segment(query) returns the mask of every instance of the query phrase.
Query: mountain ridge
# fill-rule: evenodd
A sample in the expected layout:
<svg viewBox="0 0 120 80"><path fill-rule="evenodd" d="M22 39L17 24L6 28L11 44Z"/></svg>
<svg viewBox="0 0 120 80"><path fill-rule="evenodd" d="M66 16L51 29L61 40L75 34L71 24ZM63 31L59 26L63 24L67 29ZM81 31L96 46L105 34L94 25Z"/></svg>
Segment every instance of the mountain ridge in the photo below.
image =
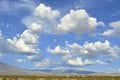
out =
<svg viewBox="0 0 120 80"><path fill-rule="evenodd" d="M34 71L37 71L49 73L56 74L92 74L96 72L84 70L74 69L65 69L61 68L63 69L46 69L40 70L38 69Z"/></svg>
<svg viewBox="0 0 120 80"><path fill-rule="evenodd" d="M85 75L89 75L104 76L110 76L115 75L113 76L119 75L120 75L120 74L116 74L104 73L100 72L102 73L85 70L73 69L65 69L67 68L63 69L65 68L51 69L40 69L30 70L22 68L17 67L9 64L8 63L0 62L0 75L5 75L3 74L8 75L8 74L13 75L41 75L56 74L74 74Z"/></svg>
<svg viewBox="0 0 120 80"><path fill-rule="evenodd" d="M0 74L34 74L38 73L39 75L39 73L50 74L91 74L95 72L82 70L70 69L40 69L30 70L21 68L8 64L9 63L0 62Z"/></svg>

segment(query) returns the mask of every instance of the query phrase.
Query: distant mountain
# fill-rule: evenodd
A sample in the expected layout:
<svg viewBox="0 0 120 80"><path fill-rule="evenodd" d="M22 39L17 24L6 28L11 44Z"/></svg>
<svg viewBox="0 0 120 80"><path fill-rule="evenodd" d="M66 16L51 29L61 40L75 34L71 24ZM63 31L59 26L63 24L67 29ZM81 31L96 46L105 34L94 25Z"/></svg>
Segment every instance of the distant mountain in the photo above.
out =
<svg viewBox="0 0 120 80"><path fill-rule="evenodd" d="M0 62L0 74L8 74L6 75L11 74L15 75L13 74L18 75L28 75L32 74L36 75L41 74L46 74L43 72L37 71L29 70L21 68L14 66L11 65L6 63Z"/></svg>
<svg viewBox="0 0 120 80"><path fill-rule="evenodd" d="M49 73L56 74L92 74L96 72L91 71L82 70L74 69L44 69L42 70L35 70L37 71Z"/></svg>
<svg viewBox="0 0 120 80"><path fill-rule="evenodd" d="M92 74L96 72L88 71L81 70L71 69L50 69L36 70L29 70L21 68L14 66L11 65L6 63L0 62L0 74L38 74L42 73L47 74Z"/></svg>
<svg viewBox="0 0 120 80"><path fill-rule="evenodd" d="M102 76L113 76L120 75L120 74L116 73L118 74L103 73L102 72L98 73L91 71L82 70L74 69L69 69L65 68L64 70L64 68L60 69L49 69L35 70L29 70L17 67L11 65L6 63L0 62L0 74L3 74L1 75L5 74L9 74L22 75L30 75L28 74L37 75L43 75L47 74L45 75L50 74L78 74L83 75L81 74L85 75L89 75L93 76L91 75Z"/></svg>
<svg viewBox="0 0 120 80"><path fill-rule="evenodd" d="M6 63L0 62L0 74L25 74L29 71L28 70L20 68L10 65Z"/></svg>

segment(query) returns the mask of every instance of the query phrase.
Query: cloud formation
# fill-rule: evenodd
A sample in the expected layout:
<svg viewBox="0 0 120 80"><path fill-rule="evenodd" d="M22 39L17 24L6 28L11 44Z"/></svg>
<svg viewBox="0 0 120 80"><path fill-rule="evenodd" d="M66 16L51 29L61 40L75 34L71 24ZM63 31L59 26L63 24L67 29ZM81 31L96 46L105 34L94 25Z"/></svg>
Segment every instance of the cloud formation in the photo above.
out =
<svg viewBox="0 0 120 80"><path fill-rule="evenodd" d="M82 45L76 44L78 43L68 44L68 42L66 42L66 46L64 48L66 49L62 49L58 46L57 46L53 49L48 48L47 51L51 53L58 54L56 53L63 54L62 50L63 52L64 50L64 54L68 53L75 54L82 56L89 57L94 57L92 58L97 57L108 57L106 56L111 57L118 57L118 52L119 54L118 50L119 51L118 49L120 49L119 47L112 47L109 41L105 40L107 41L103 42L98 41L93 43L91 42L92 43L86 42Z"/></svg>
<svg viewBox="0 0 120 80"><path fill-rule="evenodd" d="M83 63L81 58L77 57L76 59L70 59L68 60L68 64L76 66L81 66L85 64Z"/></svg>
<svg viewBox="0 0 120 80"><path fill-rule="evenodd" d="M42 32L48 33L52 33L51 32L53 28L57 23L56 22L57 17L60 15L60 12L57 10L52 9L51 7L47 6L46 5L41 3L40 5L35 8L35 10L32 15L29 16L23 19L23 23L27 26L29 26L33 23L37 23L37 24L41 25L42 29Z"/></svg>
<svg viewBox="0 0 120 80"><path fill-rule="evenodd" d="M69 54L70 53L69 50L65 49L62 49L61 46L57 45L59 46L57 46L53 49L49 48L48 46L47 51L48 52L54 54Z"/></svg>
<svg viewBox="0 0 120 80"><path fill-rule="evenodd" d="M76 59L69 59L67 60L69 65L78 66L83 66L96 64L107 64L105 62L98 60L93 61L89 60L87 60L87 59L83 61L82 58L78 57L74 58Z"/></svg>
<svg viewBox="0 0 120 80"><path fill-rule="evenodd" d="M101 41L93 42L86 42L82 45L75 43L71 44L70 45L67 41L64 47L58 46L57 46L53 49L52 50L49 46L47 49L47 53L48 52L54 55L63 54L61 55L62 57L63 63L65 63L69 65L76 66L83 66L90 65L94 65L98 64L101 65L109 63L108 61L104 60L96 60L96 58L118 58L119 56L120 48L117 46L111 46L111 43L110 42L106 40L105 42L99 42ZM84 57L84 61L83 59ZM94 60L91 60L92 59Z"/></svg>
<svg viewBox="0 0 120 80"><path fill-rule="evenodd" d="M84 62L84 65L88 65L97 64L102 64L102 65L107 63L100 60L91 61L86 59Z"/></svg>
<svg viewBox="0 0 120 80"><path fill-rule="evenodd" d="M18 34L11 39L12 38L8 38L6 39L2 36L2 32L0 30L0 49L1 47L0 52L3 53L13 53L18 54L27 55L38 54L39 56L40 50L38 47L38 46L40 42L40 34L46 30L46 22L48 19L50 23L51 20L53 20L60 14L58 10L52 10L51 7L47 7L46 5L42 4L41 4L37 7L36 7L34 12L33 15L32 19L28 18L31 22L27 23L27 21L25 21L25 24L27 24L26 27L27 25L27 29L26 29L20 34ZM24 7L24 3L23 5L21 4L16 7L20 6L20 8ZM27 1L22 1L19 3L26 2L27 4ZM2 1L4 3L8 4L8 2L4 1L6 2ZM37 20L33 20L34 17ZM29 59L30 57L31 56L27 57ZM7 7L10 5L6 5ZM33 56L35 57L37 55ZM49 25L48 23L47 25Z"/></svg>
<svg viewBox="0 0 120 80"><path fill-rule="evenodd" d="M17 36L13 37L13 39L7 38L9 39L4 39L4 36L3 38L1 31L0 34L0 40L1 42L0 43L1 53L17 53L15 54L23 53L27 55L35 53L39 53L40 51L39 47L38 49L37 47L39 43L39 35L41 31L42 27L41 29L41 26L36 23L32 23L34 24L30 24L32 25L21 34Z"/></svg>
<svg viewBox="0 0 120 80"><path fill-rule="evenodd" d="M30 27L31 28L26 29L22 34L17 37L19 38L15 37L12 39L7 39L8 43L12 46L13 46L13 49L17 51L15 52L20 51L18 52L32 53L39 53L39 49L35 47L39 44L39 36L41 29L42 29L40 25L36 23L32 23ZM35 28L32 28L33 27Z"/></svg>
<svg viewBox="0 0 120 80"><path fill-rule="evenodd" d="M69 13L65 15L64 14L62 18L58 17L60 16L60 12L58 10L54 10L50 7L43 4L41 4L37 7L36 7L34 12L33 15L30 16L23 19L23 23L27 26L28 26L32 23L36 22L36 23L41 25L43 29L43 32L47 33L56 34L63 34L71 32L78 34L86 33L91 34L95 34L96 27L99 26L105 26L104 22L101 21L97 22L97 19L95 17L91 17L84 9L76 10L70 10L70 13ZM47 21L47 25L46 23Z"/></svg>
<svg viewBox="0 0 120 80"><path fill-rule="evenodd" d="M57 10L52 10L51 7L47 7L46 5L42 4L41 4L37 7L36 8L34 14L36 16L40 17L41 18L53 20L54 18L60 15L60 12Z"/></svg>
<svg viewBox="0 0 120 80"><path fill-rule="evenodd" d="M108 25L113 29L109 29L102 34L102 35L109 36L115 36L120 37L119 33L120 35L120 30L119 32L120 28L120 21L114 21L116 22L112 22Z"/></svg>
<svg viewBox="0 0 120 80"><path fill-rule="evenodd" d="M71 32L78 33L82 34L80 33L91 33L95 31L97 24L97 19L93 17L89 16L89 15L85 10L81 9L82 10L70 10L70 13L69 13L64 16L62 16L64 17L60 19L60 24L58 24L56 28L54 30L55 33L60 34Z"/></svg>

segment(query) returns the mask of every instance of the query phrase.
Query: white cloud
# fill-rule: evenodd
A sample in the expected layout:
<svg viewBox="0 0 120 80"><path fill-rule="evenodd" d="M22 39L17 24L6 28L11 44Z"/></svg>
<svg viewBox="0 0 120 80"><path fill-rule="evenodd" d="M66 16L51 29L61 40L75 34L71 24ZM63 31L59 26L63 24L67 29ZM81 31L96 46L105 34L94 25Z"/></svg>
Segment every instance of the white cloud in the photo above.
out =
<svg viewBox="0 0 120 80"><path fill-rule="evenodd" d="M81 58L77 57L76 59L70 59L68 60L68 64L76 66L81 66L85 64L83 63Z"/></svg>
<svg viewBox="0 0 120 80"><path fill-rule="evenodd" d="M96 18L92 17L90 17L88 13L84 10L80 9L82 10L75 10L77 11L73 10L70 10L70 13L65 15L60 21L60 25L59 23L56 28L54 30L55 33L60 34L71 32L78 33L91 33L95 31L97 25L97 21Z"/></svg>
<svg viewBox="0 0 120 80"><path fill-rule="evenodd" d="M60 14L61 13L57 10L53 10L51 7L47 6L46 5L41 3L40 5L35 8L35 10L32 15L29 16L23 19L23 23L27 26L32 26L28 28L32 29L36 30L35 29L35 26L39 26L39 29L41 29L41 31L47 33L51 33L52 30L55 25L56 27L57 22L57 18ZM37 24L38 25L35 24L36 22ZM32 27L33 25L34 27L34 28ZM37 27L36 31L38 29ZM46 23L47 21L47 25Z"/></svg>
<svg viewBox="0 0 120 80"><path fill-rule="evenodd" d="M39 62L35 62L35 67L41 67L50 66L51 64L50 65L50 60L48 59L44 59L43 61Z"/></svg>
<svg viewBox="0 0 120 80"><path fill-rule="evenodd" d="M26 59L16 59L16 62L21 63L26 63Z"/></svg>
<svg viewBox="0 0 120 80"><path fill-rule="evenodd" d="M42 4L40 4L35 10L34 15L42 18L46 18L52 20L56 17L60 15L59 11L57 10L52 10L51 7L47 7L46 5Z"/></svg>
<svg viewBox="0 0 120 80"><path fill-rule="evenodd" d="M116 47L111 47L110 42L106 40L104 43L103 43L99 41L92 43L85 42L83 46L80 45L76 43L70 44L67 43L66 45L70 48L70 52L72 53L76 53L80 55L82 55L88 57L96 57L100 56L98 57L102 56L100 57L105 56L118 57L117 52L118 54L118 47L114 48Z"/></svg>
<svg viewBox="0 0 120 80"><path fill-rule="evenodd" d="M62 57L64 63L64 60L67 64L75 66L81 66L97 64L102 65L102 64L106 64L109 63L105 60L106 61L98 60L93 60L91 59L95 59L99 57L104 58L118 58L119 56L120 48L117 46L111 46L111 43L110 42L106 40L105 42L99 42L101 41L94 42L88 43L90 42L86 42L82 45L80 45L76 43L70 44L67 42L66 41L66 45L65 47L57 46L53 49L47 48L49 49L47 49L49 53L56 54L63 54ZM85 58L85 60L82 61L82 58ZM66 51L70 53L69 54L65 52ZM86 59L87 57L89 59ZM63 50L64 52L62 52ZM89 60L90 59L92 60Z"/></svg>
<svg viewBox="0 0 120 80"><path fill-rule="evenodd" d="M78 66L93 65L94 64L107 64L105 62L98 60L93 61L85 59L87 60L83 61L82 58L78 57L77 57L74 59L69 59L68 57L67 61L69 65Z"/></svg>
<svg viewBox="0 0 120 80"><path fill-rule="evenodd" d="M31 32L34 33L41 33L42 31L42 26L41 25L36 23L33 23L28 27Z"/></svg>
<svg viewBox="0 0 120 80"><path fill-rule="evenodd" d="M82 53L81 52L82 46L76 43L70 44L69 45L67 41L66 43L66 46L69 47L70 52L76 54Z"/></svg>
<svg viewBox="0 0 120 80"><path fill-rule="evenodd" d="M1 42L0 43L1 53L7 52L8 53L18 53L16 54L21 53L27 54L30 55L28 54L39 53L40 52L39 48L35 47L39 44L39 35L41 31L41 27L38 25L36 24L38 23L34 23L30 26L30 29L28 25L28 28L29 29L27 29L21 34L17 36L13 37L13 39L9 39L8 37L8 39L4 39L2 36L2 33L0 33L0 38ZM32 28L31 27L32 26L36 27L34 29ZM3 45L5 46L2 46Z"/></svg>
<svg viewBox="0 0 120 80"><path fill-rule="evenodd" d="M120 34L119 28L120 30L120 21L114 21L116 22L112 22L108 25L112 27L112 29L109 29L102 34L102 35L109 36L116 36L120 37L119 33Z"/></svg>
<svg viewBox="0 0 120 80"><path fill-rule="evenodd" d="M32 23L29 27L28 25L28 29L27 29L20 35L19 39L14 41L9 39L8 41L11 43L14 43L12 45L14 45L15 43L15 45L17 48L26 52L30 52L37 53L39 52L39 49L35 49L35 48L39 43L39 34L41 33L42 29L40 25L36 23Z"/></svg>
<svg viewBox="0 0 120 80"><path fill-rule="evenodd" d="M38 52L34 47L34 45L30 45L24 44L26 43L22 40L24 39L19 39L15 41L15 40L8 39L8 43L10 44L9 47L10 47L10 51L11 51L15 53L25 53L29 54L34 53L38 53Z"/></svg>
<svg viewBox="0 0 120 80"><path fill-rule="evenodd" d="M65 49L62 49L59 45L57 46L53 49L48 48L50 47L47 48L47 52L54 54L69 54L70 53L69 50Z"/></svg>
<svg viewBox="0 0 120 80"><path fill-rule="evenodd" d="M85 65L98 64L107 64L105 62L98 60L94 61L86 60L84 62Z"/></svg>
<svg viewBox="0 0 120 80"><path fill-rule="evenodd" d="M97 26L105 26L105 24L101 21L97 23L97 19L93 17L92 17L84 10L83 9L79 10L70 10L70 13L69 13L65 15L60 19L60 23L58 25L59 20L57 18L60 14L61 13L57 10L52 9L51 7L47 6L46 5L41 3L38 7L36 7L34 12L33 15L30 16L23 19L23 23L27 26L29 26L33 23L36 23L42 27L40 27L42 31L42 32L56 34L61 34L65 33L72 32L80 34L85 33L90 33L88 34L93 35L95 31ZM47 25L46 23L47 21ZM34 25L35 27L35 24Z"/></svg>
<svg viewBox="0 0 120 80"><path fill-rule="evenodd" d="M5 53L15 53L19 54L20 53L29 54L27 55L35 53L40 53L40 49L37 47L39 43L39 41L40 33L41 33L43 29L43 25L35 21L34 23L34 21L32 22L28 25L27 24L27 29L22 32L22 33L17 36L14 36L13 39L7 38L9 39L5 39L3 38L1 32L0 35L0 41L1 39L0 46L1 49L0 50L1 53L7 52ZM27 5L28 1L29 0L23 0L25 1L21 1L17 2L22 4L16 6L15 8L17 7L23 8L25 5L26 2L26 6L30 7ZM56 14L57 15L56 10L55 13L54 11L52 12L51 8L49 9L49 7L47 7L44 5L43 9L44 8L50 10L50 12L54 13ZM5 1L6 4L8 4L9 1ZM50 15L55 17L55 15L54 15L52 14ZM28 3L32 3L32 1L31 1ZM17 3L13 5L15 5L18 3L16 2L14 3ZM10 5L6 5L7 8L8 6ZM39 5L38 9L40 7ZM43 6L43 4L41 5ZM20 8L16 8L18 9ZM44 9L43 10L44 12ZM3 45L5 46L2 46Z"/></svg>
<svg viewBox="0 0 120 80"><path fill-rule="evenodd" d="M38 41L39 37L37 34L32 33L28 30L25 30L21 35L21 39L27 44L36 44L40 41Z"/></svg>
<svg viewBox="0 0 120 80"><path fill-rule="evenodd" d="M35 10L33 17L31 18L32 20L29 24L28 22L27 29L22 32L22 33L17 36L14 36L13 39L7 38L9 39L4 39L0 33L0 35L1 39L0 37L1 40L0 45L1 50L0 48L1 54L2 52L5 53L3 52L12 53L18 53L16 54L22 53L27 54L27 55L35 53L36 55L36 53L40 53L40 49L37 47L39 44L40 33L44 31L45 29L46 31L46 26L50 25L49 22L59 15L60 14L59 11L55 10L53 10L49 7L45 6L44 4L40 4ZM35 20L33 20L33 18L38 18ZM48 23L49 24L46 24L46 20ZM27 2L26 0L22 2ZM4 45L6 46L1 46ZM49 21L47 21L48 19ZM8 5L7 6L8 8ZM25 22L26 24L26 21Z"/></svg>
<svg viewBox="0 0 120 80"><path fill-rule="evenodd" d="M48 52L53 54L60 53L67 55L65 54L67 53L72 54L76 54L77 55L91 58L92 56L92 58L97 57L112 57L117 58L118 56L118 52L119 54L120 48L118 46L114 46L112 47L109 41L106 40L105 42L101 42L99 41L92 43L93 42L90 43L86 42L82 45L76 44L78 43L68 44L68 42L66 42L66 47L61 48L60 46L56 46L55 49L52 49L48 48L47 50Z"/></svg>

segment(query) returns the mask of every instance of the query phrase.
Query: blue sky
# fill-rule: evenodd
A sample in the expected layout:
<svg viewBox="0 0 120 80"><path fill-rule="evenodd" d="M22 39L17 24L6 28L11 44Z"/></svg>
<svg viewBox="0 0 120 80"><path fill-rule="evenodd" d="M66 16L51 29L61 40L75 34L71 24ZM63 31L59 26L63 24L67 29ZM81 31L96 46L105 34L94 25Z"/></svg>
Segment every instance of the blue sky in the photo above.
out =
<svg viewBox="0 0 120 80"><path fill-rule="evenodd" d="M44 69L49 68L53 69L62 68L68 69L70 68L77 69L94 71L99 72L120 72L120 37L120 33L119 28L120 30L120 11L119 4L120 6L120 1L116 0L67 0L63 1L53 0L0 0L0 61L3 62L7 63L20 67L30 69Z"/></svg>

